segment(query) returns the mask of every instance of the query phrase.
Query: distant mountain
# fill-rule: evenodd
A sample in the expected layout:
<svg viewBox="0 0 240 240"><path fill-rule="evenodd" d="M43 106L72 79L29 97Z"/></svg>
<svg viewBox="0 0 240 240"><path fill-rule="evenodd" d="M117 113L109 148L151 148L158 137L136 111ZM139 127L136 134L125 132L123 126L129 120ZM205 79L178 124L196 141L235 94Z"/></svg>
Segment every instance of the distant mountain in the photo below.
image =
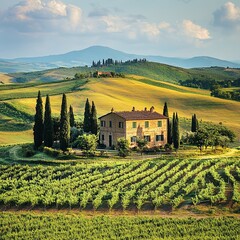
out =
<svg viewBox="0 0 240 240"><path fill-rule="evenodd" d="M182 58L167 57L159 56L152 56L142 55L130 54L116 50L107 47L99 46L93 46L82 50L74 51L64 54L45 56L41 57L21 58L4 60L0 60L0 72L4 72L8 73L16 71L30 71L41 70L59 67L70 67L90 65L92 64L92 61L96 61L109 58L120 61L121 59L122 61L131 60L137 58L145 58L149 61L157 62L179 67L188 68L210 67L212 66L225 67L236 68L240 68L240 63L237 63L210 57L204 56L189 58L186 59Z"/></svg>

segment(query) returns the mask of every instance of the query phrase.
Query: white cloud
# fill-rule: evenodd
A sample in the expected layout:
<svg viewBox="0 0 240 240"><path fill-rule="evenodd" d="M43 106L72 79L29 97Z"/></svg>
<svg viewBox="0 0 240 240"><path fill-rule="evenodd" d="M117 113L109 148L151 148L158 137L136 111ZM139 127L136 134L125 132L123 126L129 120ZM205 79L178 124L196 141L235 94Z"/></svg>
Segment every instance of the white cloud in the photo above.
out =
<svg viewBox="0 0 240 240"><path fill-rule="evenodd" d="M231 2L227 2L227 3L223 5L220 9L216 10L213 14L214 16L214 24L217 26L223 27L224 28L233 29L237 28L240 29L239 24L240 26L240 8L235 5L235 4Z"/></svg>
<svg viewBox="0 0 240 240"><path fill-rule="evenodd" d="M66 4L60 1L56 0L24 0L5 11L2 16L5 26L13 28L21 32L40 32L57 31L55 32L68 31L77 28L81 21L82 12L80 8L73 5Z"/></svg>
<svg viewBox="0 0 240 240"><path fill-rule="evenodd" d="M205 28L201 27L201 26L194 23L190 20L184 20L182 26L183 24L183 29L185 34L190 37L199 40L205 40L210 39L210 35L209 31Z"/></svg>

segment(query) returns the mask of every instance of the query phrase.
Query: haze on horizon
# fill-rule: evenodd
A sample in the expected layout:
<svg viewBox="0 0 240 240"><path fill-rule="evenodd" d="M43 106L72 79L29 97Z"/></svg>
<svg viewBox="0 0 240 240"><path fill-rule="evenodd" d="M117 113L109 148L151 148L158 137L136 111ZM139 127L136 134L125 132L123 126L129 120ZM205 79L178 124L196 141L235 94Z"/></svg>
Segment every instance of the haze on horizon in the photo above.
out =
<svg viewBox="0 0 240 240"><path fill-rule="evenodd" d="M191 0L174 0L170 1L144 0L118 0L114 1L102 0L21 0L9 0L1 2L0 15L0 58L11 58L49 55L58 54L81 49L96 45L106 46L129 53L178 57L209 56L229 60L240 60L239 48L240 32L240 0L213 0L209 1Z"/></svg>

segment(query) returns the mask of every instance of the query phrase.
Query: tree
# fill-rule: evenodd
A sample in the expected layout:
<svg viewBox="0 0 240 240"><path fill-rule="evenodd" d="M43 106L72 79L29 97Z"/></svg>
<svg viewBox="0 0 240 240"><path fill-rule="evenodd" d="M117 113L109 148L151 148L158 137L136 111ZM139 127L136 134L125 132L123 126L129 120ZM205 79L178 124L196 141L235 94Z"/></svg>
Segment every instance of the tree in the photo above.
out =
<svg viewBox="0 0 240 240"><path fill-rule="evenodd" d="M44 123L44 132L43 137L44 141L44 145L48 147L52 147L53 143L53 124L51 114L51 108L49 95L47 95L46 100L45 106Z"/></svg>
<svg viewBox="0 0 240 240"><path fill-rule="evenodd" d="M125 157L124 158L129 155L130 151L129 144L128 140L127 140L124 138L119 138L117 142L118 155L121 157Z"/></svg>
<svg viewBox="0 0 240 240"><path fill-rule="evenodd" d="M97 113L96 108L94 102L95 101L92 101L91 116L91 133L97 135L98 130L97 117Z"/></svg>
<svg viewBox="0 0 240 240"><path fill-rule="evenodd" d="M35 121L33 129L34 139L34 145L35 149L37 149L42 145L43 139L43 108L42 99L40 91L39 90L36 104L36 112L34 120L36 120Z"/></svg>
<svg viewBox="0 0 240 240"><path fill-rule="evenodd" d="M193 132L197 132L198 126L198 121L196 115L197 114L193 114L192 118L191 131Z"/></svg>
<svg viewBox="0 0 240 240"><path fill-rule="evenodd" d="M163 110L163 115L167 117L169 117L168 109L167 102L165 102Z"/></svg>
<svg viewBox="0 0 240 240"><path fill-rule="evenodd" d="M67 95L63 94L62 99L61 111L60 122L60 149L64 151L66 151L69 145L70 133L69 117L67 111L67 101L66 96Z"/></svg>
<svg viewBox="0 0 240 240"><path fill-rule="evenodd" d="M86 132L87 133L91 131L91 108L88 98L87 98L85 106L84 118L84 122L83 126L84 132Z"/></svg>
<svg viewBox="0 0 240 240"><path fill-rule="evenodd" d="M137 138L136 144L137 142L137 146L139 149L142 156L142 153L144 149L147 145L147 141L145 139Z"/></svg>
<svg viewBox="0 0 240 240"><path fill-rule="evenodd" d="M85 134L78 137L75 143L75 145L83 151L87 156L91 155L95 155L94 154L96 150L97 144L97 136L93 134Z"/></svg>
<svg viewBox="0 0 240 240"><path fill-rule="evenodd" d="M169 114L168 109L167 102L165 102L163 110L163 115L167 117L168 118L167 121L167 140L168 144L170 144L171 146L172 142L172 133L171 124L169 118Z"/></svg>
<svg viewBox="0 0 240 240"><path fill-rule="evenodd" d="M176 150L177 151L180 145L180 141L179 126L179 121L177 112L176 114L175 114L174 112L173 116L172 131L172 135L173 143L174 147Z"/></svg>
<svg viewBox="0 0 240 240"><path fill-rule="evenodd" d="M74 127L75 123L75 121L73 109L71 105L70 106L69 111L69 115L70 127Z"/></svg>

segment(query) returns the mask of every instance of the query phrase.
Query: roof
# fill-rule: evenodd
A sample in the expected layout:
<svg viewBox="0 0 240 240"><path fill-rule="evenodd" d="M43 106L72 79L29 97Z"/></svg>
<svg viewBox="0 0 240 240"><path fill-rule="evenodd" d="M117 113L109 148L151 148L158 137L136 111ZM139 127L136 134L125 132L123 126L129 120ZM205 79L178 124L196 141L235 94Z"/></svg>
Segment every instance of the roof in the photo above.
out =
<svg viewBox="0 0 240 240"><path fill-rule="evenodd" d="M115 114L121 117L127 121L128 120L152 120L163 119L167 119L167 117L161 114L154 111L147 111L143 110L145 111L129 111L115 112L111 112L107 114L100 117L99 119L106 116L110 114Z"/></svg>

